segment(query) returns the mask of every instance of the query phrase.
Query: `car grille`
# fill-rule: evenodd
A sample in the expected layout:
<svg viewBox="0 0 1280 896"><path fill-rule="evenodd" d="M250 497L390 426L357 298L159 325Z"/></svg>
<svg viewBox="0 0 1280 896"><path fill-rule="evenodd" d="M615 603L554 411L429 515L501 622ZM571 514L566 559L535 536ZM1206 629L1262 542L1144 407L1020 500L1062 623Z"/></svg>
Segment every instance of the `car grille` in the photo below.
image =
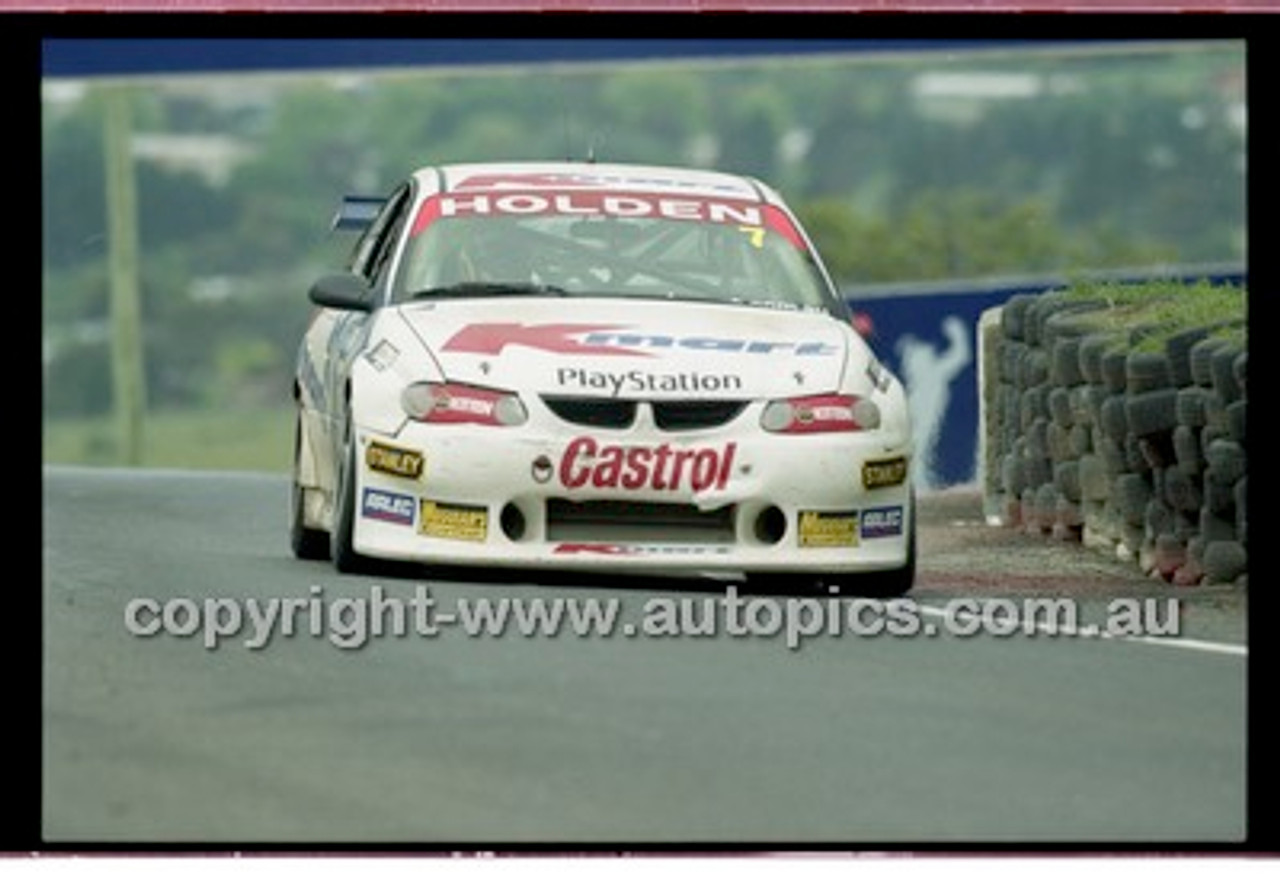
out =
<svg viewBox="0 0 1280 896"><path fill-rule="evenodd" d="M660 430L679 431L712 428L724 425L736 418L746 406L747 402L727 400L691 400L687 401L653 401L653 408L655 423Z"/></svg>
<svg viewBox="0 0 1280 896"><path fill-rule="evenodd" d="M634 420L636 412L636 402L628 400L609 399L549 397L543 395L542 400L551 411L564 421L582 426L615 429L628 428Z"/></svg>
<svg viewBox="0 0 1280 896"><path fill-rule="evenodd" d="M702 510L693 505L670 503L606 500L574 501L554 497L546 503L546 524L547 540L554 542L589 541L725 544L734 542L734 506L730 505L714 510Z"/></svg>
<svg viewBox="0 0 1280 896"><path fill-rule="evenodd" d="M658 429L666 431L689 431L712 428L727 424L738 416L749 402L739 400L667 400L651 402L655 424ZM625 429L634 423L639 402L631 400L550 396L542 396L543 403L560 419L579 426L610 429Z"/></svg>

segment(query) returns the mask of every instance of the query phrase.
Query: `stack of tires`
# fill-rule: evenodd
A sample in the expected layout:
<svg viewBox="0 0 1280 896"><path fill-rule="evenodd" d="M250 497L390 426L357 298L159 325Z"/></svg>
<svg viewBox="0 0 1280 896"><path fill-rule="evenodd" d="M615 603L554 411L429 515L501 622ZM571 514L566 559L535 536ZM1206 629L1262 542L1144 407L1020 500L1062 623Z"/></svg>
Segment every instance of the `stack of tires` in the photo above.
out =
<svg viewBox="0 0 1280 896"><path fill-rule="evenodd" d="M1138 324L1128 328L1099 324L1106 302L1050 293L1013 296L1003 307L998 322L984 333L985 484L988 507L999 507L1002 522L1033 532L1102 547L1139 564L1144 572L1181 584L1238 582L1245 575L1247 542L1246 511L1247 472L1245 431L1246 383L1243 323L1166 332Z"/></svg>

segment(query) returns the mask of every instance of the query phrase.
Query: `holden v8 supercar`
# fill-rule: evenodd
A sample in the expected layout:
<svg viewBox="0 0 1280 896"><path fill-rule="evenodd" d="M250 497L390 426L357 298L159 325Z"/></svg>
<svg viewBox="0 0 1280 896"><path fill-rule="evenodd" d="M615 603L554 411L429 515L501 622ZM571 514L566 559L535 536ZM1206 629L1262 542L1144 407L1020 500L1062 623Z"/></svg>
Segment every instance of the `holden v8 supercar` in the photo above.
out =
<svg viewBox="0 0 1280 896"><path fill-rule="evenodd" d="M317 307L299 350L294 391L298 406L292 492L292 546L300 558L330 557L340 571L356 570L371 558L454 564L648 573L799 575L823 584L829 593L901 594L912 588L915 566L915 509L908 468L913 450L904 389L860 337L809 239L778 193L755 179L710 171L611 164L524 162L427 167L416 171L387 198L346 200L334 224L362 229L346 270L318 279L309 294Z"/></svg>

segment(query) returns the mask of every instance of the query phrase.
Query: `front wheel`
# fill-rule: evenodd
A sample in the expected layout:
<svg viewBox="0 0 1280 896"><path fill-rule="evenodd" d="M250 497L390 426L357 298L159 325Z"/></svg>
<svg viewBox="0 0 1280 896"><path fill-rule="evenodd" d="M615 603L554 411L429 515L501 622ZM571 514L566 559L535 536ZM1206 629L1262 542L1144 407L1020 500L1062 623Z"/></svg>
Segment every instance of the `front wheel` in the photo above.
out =
<svg viewBox="0 0 1280 896"><path fill-rule="evenodd" d="M892 570L841 577L837 584L841 593L876 598L890 598L903 596L914 587L916 571L917 545L916 505L914 490L909 500L910 508L910 521L908 533L906 560L903 566Z"/></svg>
<svg viewBox="0 0 1280 896"><path fill-rule="evenodd" d="M291 517L290 532L291 549L294 556L299 559L310 560L327 560L330 556L329 534L325 531L308 527L306 523L305 506L307 491L300 483L301 460L303 447L302 438L302 424L299 418L295 428L295 442L293 470L290 499L290 513Z"/></svg>
<svg viewBox="0 0 1280 896"><path fill-rule="evenodd" d="M914 587L916 568L916 511L914 491L909 498L910 516L906 556L903 566L891 570L863 573L812 574L808 573L756 573L747 577L752 587L765 594L788 596L800 596L892 598L904 595Z"/></svg>
<svg viewBox="0 0 1280 896"><path fill-rule="evenodd" d="M338 571L344 573L356 573L364 571L369 564L368 559L358 553L353 546L353 541L356 507L356 484L357 466L356 449L349 419L344 434L342 455L335 492L331 549L332 561Z"/></svg>

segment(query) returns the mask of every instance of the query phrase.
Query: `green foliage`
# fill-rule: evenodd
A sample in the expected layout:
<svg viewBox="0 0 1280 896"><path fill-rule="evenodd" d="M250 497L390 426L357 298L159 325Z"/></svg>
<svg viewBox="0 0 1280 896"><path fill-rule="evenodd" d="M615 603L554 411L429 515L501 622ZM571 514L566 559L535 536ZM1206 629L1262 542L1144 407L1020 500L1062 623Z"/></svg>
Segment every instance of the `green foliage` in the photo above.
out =
<svg viewBox="0 0 1280 896"><path fill-rule="evenodd" d="M1189 284L1165 279L1137 283L1079 281L1060 292L1061 296L1073 301L1106 301L1106 308L1081 312L1080 320L1097 330L1114 332L1119 340L1135 329L1143 334L1134 347L1145 350L1160 349L1171 334L1184 330L1203 329L1210 335L1228 335L1243 341L1247 316L1247 288L1228 284L1215 284L1205 280Z"/></svg>
<svg viewBox="0 0 1280 896"><path fill-rule="evenodd" d="M796 210L838 282L847 285L913 280L956 279L1150 263L1169 257L1170 247L1142 242L1110 229L1071 234L1054 218L1049 202L1036 197L1007 203L993 193L967 188L923 191L900 211L883 216L861 213L851 204L828 198L802 204Z"/></svg>
<svg viewBox="0 0 1280 896"><path fill-rule="evenodd" d="M304 293L314 275L343 263L352 241L326 229L342 193L385 193L412 168L448 161L577 158L716 167L759 177L783 190L842 286L1232 260L1244 254L1244 137L1230 85L1243 79L1243 47L1218 44L1147 53L1062 55L1023 51L981 56L808 58L736 63L527 68L209 83L208 96L157 82L134 87L136 128L151 133L230 137L251 151L224 182L140 157L137 165L148 395L153 407L258 408L287 397L294 351L310 311ZM44 408L47 416L105 412L110 372L103 335L108 313L100 94L92 89L77 104L47 105L42 123ZM1031 78L1039 94L1013 99L931 96L925 79L951 75Z"/></svg>
<svg viewBox="0 0 1280 896"><path fill-rule="evenodd" d="M293 420L288 408L277 406L263 409L236 409L210 408L159 411L148 415L143 435L143 462L148 466L178 469L228 469L285 473L290 469ZM116 424L110 416L86 416L75 419L45 421L42 428L42 462L51 464L110 466L118 463Z"/></svg>

